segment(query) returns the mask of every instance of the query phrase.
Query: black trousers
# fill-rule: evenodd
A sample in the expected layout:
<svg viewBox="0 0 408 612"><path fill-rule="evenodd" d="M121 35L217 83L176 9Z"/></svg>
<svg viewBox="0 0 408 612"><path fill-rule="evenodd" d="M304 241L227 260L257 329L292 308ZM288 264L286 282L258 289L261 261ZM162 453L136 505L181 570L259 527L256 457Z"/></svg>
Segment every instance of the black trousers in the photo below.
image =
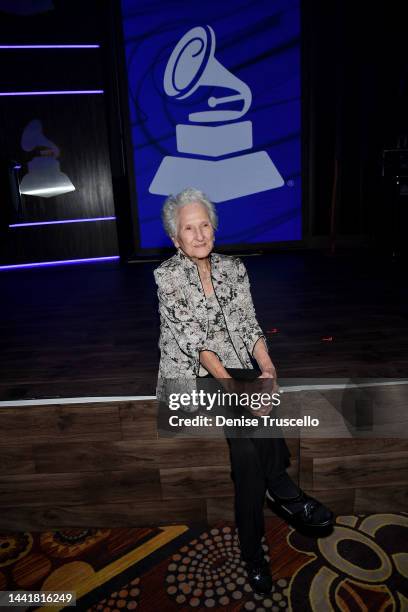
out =
<svg viewBox="0 0 408 612"><path fill-rule="evenodd" d="M264 534L264 516L263 512L266 490L278 476L285 472L290 463L290 453L284 438L271 438L235 436L229 436L231 429L223 428L229 445L232 474L235 490L235 516L243 561L252 562L261 560L262 552L261 541ZM255 379L260 373L255 370L226 369L234 379L250 381Z"/></svg>
<svg viewBox="0 0 408 612"><path fill-rule="evenodd" d="M227 438L230 450L232 474L235 490L235 515L241 550L241 554L244 561L248 562L259 561L262 553L261 546L261 541L264 534L264 519L263 510L266 490L278 476L284 472L290 463L290 453L283 438L239 438Z"/></svg>

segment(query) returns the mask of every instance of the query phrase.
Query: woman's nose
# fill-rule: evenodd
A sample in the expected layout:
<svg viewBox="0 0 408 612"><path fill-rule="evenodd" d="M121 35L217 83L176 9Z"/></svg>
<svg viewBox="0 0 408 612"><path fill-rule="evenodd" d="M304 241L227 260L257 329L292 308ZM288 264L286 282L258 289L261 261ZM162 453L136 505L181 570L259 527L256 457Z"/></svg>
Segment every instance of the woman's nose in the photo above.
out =
<svg viewBox="0 0 408 612"><path fill-rule="evenodd" d="M195 234L196 238L198 241L202 241L204 239L204 235L202 230L201 228L197 228Z"/></svg>

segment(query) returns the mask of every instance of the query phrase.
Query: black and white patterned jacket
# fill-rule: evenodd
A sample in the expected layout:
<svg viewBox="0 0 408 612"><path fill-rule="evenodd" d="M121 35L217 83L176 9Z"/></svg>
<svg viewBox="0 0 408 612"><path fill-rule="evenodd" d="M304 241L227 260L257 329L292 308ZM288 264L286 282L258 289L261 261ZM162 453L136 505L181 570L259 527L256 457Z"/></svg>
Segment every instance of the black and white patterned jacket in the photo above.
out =
<svg viewBox="0 0 408 612"><path fill-rule="evenodd" d="M196 264L179 249L175 255L161 264L153 273L158 287L159 308L161 324L159 346L161 353L157 396L160 396L161 383L166 379L194 378L198 375L200 364L200 351L205 350L208 327L208 322L206 300ZM265 337L257 321L252 300L246 267L238 257L214 253L210 254L212 280L216 297L223 312L229 337L242 364L242 368L252 368L250 356L259 337Z"/></svg>

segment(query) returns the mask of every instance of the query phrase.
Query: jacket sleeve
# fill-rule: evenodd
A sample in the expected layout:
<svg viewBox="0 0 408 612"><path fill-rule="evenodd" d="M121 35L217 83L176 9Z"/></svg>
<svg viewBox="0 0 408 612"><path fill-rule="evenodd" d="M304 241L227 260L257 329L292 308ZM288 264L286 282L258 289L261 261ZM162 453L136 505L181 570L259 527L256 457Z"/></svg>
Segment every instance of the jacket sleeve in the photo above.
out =
<svg viewBox="0 0 408 612"><path fill-rule="evenodd" d="M238 296L241 313L240 332L245 345L250 355L253 356L253 351L256 343L260 338L264 338L266 348L268 349L267 340L257 320L251 294L249 279L245 266L239 258L236 258L237 268L237 280Z"/></svg>
<svg viewBox="0 0 408 612"><path fill-rule="evenodd" d="M170 330L172 339L177 344L181 351L194 360L194 371L198 374L200 352L203 350L207 332L207 325L205 320L198 318L189 304L180 286L178 286L177 281L165 270L159 268L154 271L154 275L158 290L159 310L162 329L164 325Z"/></svg>

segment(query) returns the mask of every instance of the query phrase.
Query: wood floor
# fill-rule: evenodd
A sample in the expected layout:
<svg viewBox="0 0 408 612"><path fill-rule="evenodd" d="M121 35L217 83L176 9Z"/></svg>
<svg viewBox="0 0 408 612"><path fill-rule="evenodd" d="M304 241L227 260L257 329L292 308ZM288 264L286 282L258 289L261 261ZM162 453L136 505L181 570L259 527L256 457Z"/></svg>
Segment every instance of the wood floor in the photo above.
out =
<svg viewBox="0 0 408 612"><path fill-rule="evenodd" d="M14 271L0 273L1 308L0 325L0 400L52 397L127 395L154 395L159 355L157 345L159 330L156 292L152 272L159 262L129 264L106 263ZM408 322L406 269L404 264L371 252L354 252L332 258L320 252L291 252L244 257L248 269L258 318L270 341L272 356L280 375L285 377L382 376L404 377L408 372Z"/></svg>

